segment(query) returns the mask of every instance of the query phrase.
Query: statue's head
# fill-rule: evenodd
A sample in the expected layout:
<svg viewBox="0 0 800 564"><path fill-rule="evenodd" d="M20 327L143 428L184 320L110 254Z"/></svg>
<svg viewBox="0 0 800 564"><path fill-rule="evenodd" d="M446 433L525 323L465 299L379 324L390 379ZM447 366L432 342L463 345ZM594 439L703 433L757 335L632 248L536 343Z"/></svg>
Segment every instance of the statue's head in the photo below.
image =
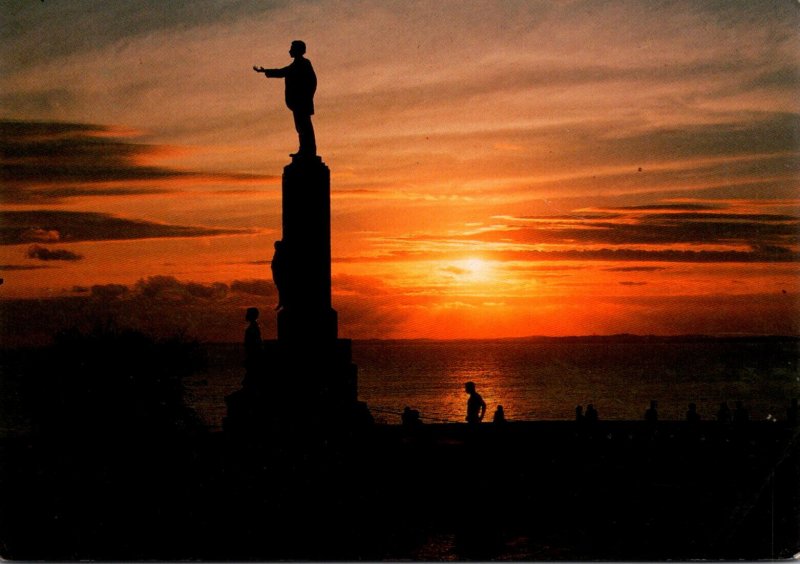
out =
<svg viewBox="0 0 800 564"><path fill-rule="evenodd" d="M303 55L306 51L306 46L304 42L300 40L292 41L289 53L291 57L298 57Z"/></svg>

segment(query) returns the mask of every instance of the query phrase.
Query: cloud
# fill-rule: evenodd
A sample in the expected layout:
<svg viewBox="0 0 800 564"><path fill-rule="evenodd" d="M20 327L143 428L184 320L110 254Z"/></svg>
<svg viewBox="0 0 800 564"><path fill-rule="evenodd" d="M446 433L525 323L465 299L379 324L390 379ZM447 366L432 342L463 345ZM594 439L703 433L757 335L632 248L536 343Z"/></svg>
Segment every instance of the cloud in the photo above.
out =
<svg viewBox="0 0 800 564"><path fill-rule="evenodd" d="M36 270L40 269L51 268L49 266L39 265L26 265L4 264L0 264L0 271L19 271Z"/></svg>
<svg viewBox="0 0 800 564"><path fill-rule="evenodd" d="M439 270L450 274L461 275L470 273L470 271L465 269L460 268L456 266L451 265L449 266L440 268Z"/></svg>
<svg viewBox="0 0 800 564"><path fill-rule="evenodd" d="M617 267L602 269L608 272L653 272L667 270L663 267L651 266L636 266L634 267Z"/></svg>
<svg viewBox="0 0 800 564"><path fill-rule="evenodd" d="M17 25L7 25L3 32L4 40L8 42L11 56L7 62L15 61L16 65L29 66L42 63L52 58L54 52L46 46L58 45L58 56L62 57L85 52L91 52L119 42L130 41L132 37L139 36L145 38L159 32L173 33L177 30L184 30L211 24L228 24L240 18L250 18L270 12L281 2L272 2L268 5L243 3L229 3L221 4L212 0L201 0L190 5L164 3L153 0L141 0L134 3L110 4L102 2L90 2L84 6L56 5L51 3L21 4L9 9L9 23L12 19Z"/></svg>
<svg viewBox="0 0 800 564"><path fill-rule="evenodd" d="M125 240L155 238L200 237L247 233L249 230L235 229L223 229L155 223L141 220L124 219L101 213L38 210L34 211L0 211L0 245L13 245L32 242L69 242L92 241Z"/></svg>
<svg viewBox="0 0 800 564"><path fill-rule="evenodd" d="M262 279L250 279L248 280L234 280L230 286L230 291L259 296L270 297L275 296L277 292L274 284L272 280Z"/></svg>
<svg viewBox="0 0 800 564"><path fill-rule="evenodd" d="M229 288L226 284L219 282L208 284L193 282L182 282L171 276L155 275L138 281L134 287L136 293L149 300L159 302L187 302L217 300L223 298L228 294Z"/></svg>
<svg viewBox="0 0 800 564"><path fill-rule="evenodd" d="M778 253L765 253L757 250L749 251L721 251L659 250L613 249L604 248L589 250L543 251L503 251L489 254L490 257L500 260L553 261L613 261L703 263L800 263L800 253L791 251Z"/></svg>
<svg viewBox="0 0 800 564"><path fill-rule="evenodd" d="M674 204L652 204L620 207L619 209L625 211L660 211L664 210L677 211L708 211L720 209L722 206L718 205L704 204L676 203Z"/></svg>
<svg viewBox="0 0 800 564"><path fill-rule="evenodd" d="M663 213L661 208L648 207L631 209L628 213L608 216L578 213L571 215L541 216L520 218L522 225L513 226L514 220L509 221L514 228L485 229L471 234L451 238L456 241L473 241L535 245L560 245L586 251L588 246L607 245L621 246L648 245L665 246L664 251L673 251L665 247L679 245L716 245L738 251L743 246L752 248L759 257L769 262L781 255L792 260L796 253L789 251L797 245L797 234L800 227L800 217L786 214L760 214L727 212L713 213L703 211ZM420 234L417 239L435 242L432 238Z"/></svg>
<svg viewBox="0 0 800 564"><path fill-rule="evenodd" d="M0 121L0 179L2 183L0 198L5 203L57 202L63 199L84 196L133 196L163 193L172 191L163 187L156 188L124 185L145 182L156 183L179 178L191 179L197 182L219 180L237 183L242 181L269 180L275 178L246 174L202 173L143 164L166 151L166 147L132 142L126 139L131 134L106 126L80 123Z"/></svg>
<svg viewBox="0 0 800 564"><path fill-rule="evenodd" d="M65 249L50 249L37 245L32 245L27 252L27 257L30 258L45 261L51 261L55 260L60 261L80 261L84 256Z"/></svg>

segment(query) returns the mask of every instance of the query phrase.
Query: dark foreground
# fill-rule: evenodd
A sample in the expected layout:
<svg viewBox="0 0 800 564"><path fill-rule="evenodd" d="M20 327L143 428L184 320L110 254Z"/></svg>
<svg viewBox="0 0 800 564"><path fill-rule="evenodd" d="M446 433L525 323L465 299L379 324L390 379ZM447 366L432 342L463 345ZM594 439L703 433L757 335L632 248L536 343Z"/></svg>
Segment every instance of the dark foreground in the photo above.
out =
<svg viewBox="0 0 800 564"><path fill-rule="evenodd" d="M644 560L703 558L787 558L799 550L798 526L800 510L800 455L796 430L782 423L751 423L739 429L704 422L692 428L683 423L601 422L589 428L570 422L519 422L500 429L488 423L473 431L462 425L428 425L413 429L380 425L358 436L300 448L295 441L235 441L221 433L155 437L143 433L86 440L15 438L2 443L2 557L19 560L138 559L268 560L283 559L322 560L443 559L580 560L589 559Z"/></svg>

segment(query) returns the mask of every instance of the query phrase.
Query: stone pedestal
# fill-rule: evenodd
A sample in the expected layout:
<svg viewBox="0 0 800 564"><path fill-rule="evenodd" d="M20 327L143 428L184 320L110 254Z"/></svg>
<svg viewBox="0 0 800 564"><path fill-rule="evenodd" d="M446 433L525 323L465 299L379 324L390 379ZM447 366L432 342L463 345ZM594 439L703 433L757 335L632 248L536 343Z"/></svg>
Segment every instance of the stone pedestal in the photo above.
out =
<svg viewBox="0 0 800 564"><path fill-rule="evenodd" d="M283 341L324 341L337 338L337 315L331 304L330 171L319 157L296 157L284 169L282 188L283 243L286 255L283 266L285 281L280 289L283 307L278 313L278 340Z"/></svg>
<svg viewBox="0 0 800 564"><path fill-rule="evenodd" d="M338 338L337 314L331 303L330 171L319 157L293 157L293 162L284 168L282 189L283 235L273 261L273 275L280 294L281 308L278 313L278 339L264 343L263 358L254 374L247 374L242 389L227 397L228 413L224 423L226 431L247 434L269 432L287 436L326 435L362 426L372 420L366 405L357 401L357 368L351 358L351 341Z"/></svg>

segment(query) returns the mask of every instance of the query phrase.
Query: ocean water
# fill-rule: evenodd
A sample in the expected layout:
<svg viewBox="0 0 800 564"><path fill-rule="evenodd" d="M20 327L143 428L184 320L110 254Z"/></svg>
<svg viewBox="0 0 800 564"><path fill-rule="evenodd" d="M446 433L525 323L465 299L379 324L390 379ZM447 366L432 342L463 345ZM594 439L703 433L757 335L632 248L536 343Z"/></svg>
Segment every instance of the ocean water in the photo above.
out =
<svg viewBox="0 0 800 564"><path fill-rule="evenodd" d="M353 341L353 361L358 365L359 399L366 401L377 421L395 425L404 406L419 410L424 422L464 421L467 397L462 384L473 380L487 404L487 421L500 404L510 420L573 420L576 405L594 404L602 420L640 420L651 399L658 400L659 417L664 420L683 420L689 402L695 402L702 419L713 419L721 401L727 401L732 410L736 401L742 401L753 419L784 418L790 398L800 396L800 374L798 370L798 342L794 340L647 340L580 340L411 341ZM211 428L219 427L225 414L224 397L241 386L243 349L237 344L210 344L208 370L187 380L187 400Z"/></svg>

